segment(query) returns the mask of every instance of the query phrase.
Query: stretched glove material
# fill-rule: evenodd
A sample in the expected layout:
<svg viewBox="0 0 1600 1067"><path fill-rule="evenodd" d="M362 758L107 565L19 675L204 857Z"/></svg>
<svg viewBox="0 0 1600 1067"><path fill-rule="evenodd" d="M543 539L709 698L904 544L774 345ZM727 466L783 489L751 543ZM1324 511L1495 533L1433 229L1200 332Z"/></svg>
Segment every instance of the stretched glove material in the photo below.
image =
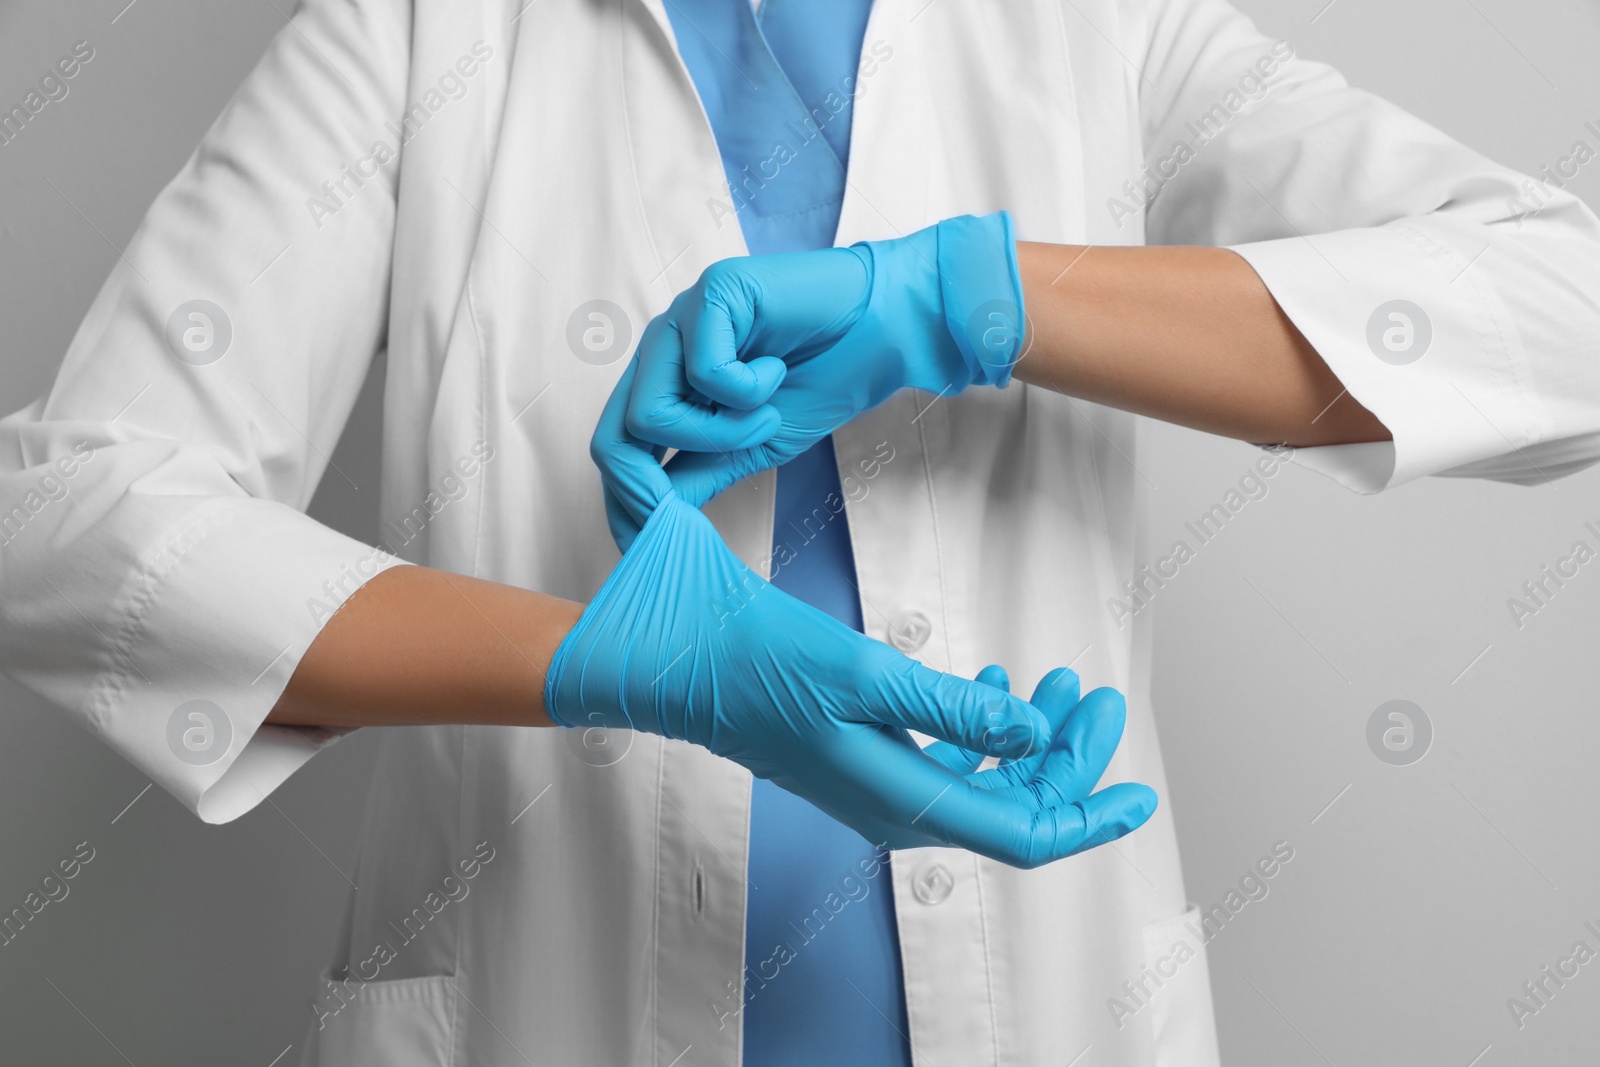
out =
<svg viewBox="0 0 1600 1067"><path fill-rule="evenodd" d="M937 673L772 587L733 556L704 516L669 492L659 499L636 540L553 657L544 694L550 717L563 725L636 729L698 744L801 796L872 841L893 848L952 843L1017 866L1035 866L1120 836L1143 823L1156 806L1154 793L1141 785L1121 785L1090 795L1120 738L1124 714L1120 695L1105 689L1079 702L1075 675L1070 685L1041 686L1039 708L1009 695L1003 688ZM984 753L1013 759L994 771L968 772ZM907 730L939 737L945 746L924 754Z"/></svg>

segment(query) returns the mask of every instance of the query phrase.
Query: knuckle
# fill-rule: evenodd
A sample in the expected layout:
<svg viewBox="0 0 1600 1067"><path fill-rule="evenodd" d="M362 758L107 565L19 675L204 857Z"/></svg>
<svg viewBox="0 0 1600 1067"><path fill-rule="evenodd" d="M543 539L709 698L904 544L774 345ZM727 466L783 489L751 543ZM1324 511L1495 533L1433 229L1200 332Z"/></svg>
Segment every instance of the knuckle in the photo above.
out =
<svg viewBox="0 0 1600 1067"><path fill-rule="evenodd" d="M698 299L702 299L711 294L721 291L735 279L739 270L737 259L723 259L711 263L703 269L693 289L689 291Z"/></svg>
<svg viewBox="0 0 1600 1067"><path fill-rule="evenodd" d="M727 372L728 365L714 363L702 356L684 361L686 378L690 386L702 392L708 392L715 389L719 385L731 385L736 383L729 380L730 376Z"/></svg>
<svg viewBox="0 0 1600 1067"><path fill-rule="evenodd" d="M1036 844L1031 838L1026 840L1015 843L1007 850L1009 855L1006 861L1012 866L1024 870L1032 870L1042 865L1043 861Z"/></svg>

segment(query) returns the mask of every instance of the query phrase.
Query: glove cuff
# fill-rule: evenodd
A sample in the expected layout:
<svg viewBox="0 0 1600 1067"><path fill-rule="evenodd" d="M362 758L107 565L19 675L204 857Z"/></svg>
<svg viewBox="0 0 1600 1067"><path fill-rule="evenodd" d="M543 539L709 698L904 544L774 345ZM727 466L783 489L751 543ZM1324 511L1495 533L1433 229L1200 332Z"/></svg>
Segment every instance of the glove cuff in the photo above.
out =
<svg viewBox="0 0 1600 1067"><path fill-rule="evenodd" d="M973 383L1005 387L1024 350L1026 317L1012 221L1007 211L983 216L963 215L940 222L936 228L938 240L937 262L946 326L971 371Z"/></svg>
<svg viewBox="0 0 1600 1067"><path fill-rule="evenodd" d="M607 687L590 679L586 688L585 665L594 639L591 632L604 626L604 616L615 610L614 601L628 601L627 587L635 570L649 565L640 561L655 553L685 512L702 519L698 511L683 503L669 489L656 505L638 534L552 655L543 689L545 713L553 724L563 727L634 729L669 736L652 714L649 721L634 721L625 707L625 693L621 687ZM653 710L647 701L633 710L636 715L649 715ZM601 699L591 702L585 700L599 688Z"/></svg>
<svg viewBox="0 0 1600 1067"><path fill-rule="evenodd" d="M543 693L543 702L547 718L558 727L571 728L574 724L566 720L558 711L558 681L562 676L573 642L573 635L582 624L581 620L563 640L556 650L548 667Z"/></svg>

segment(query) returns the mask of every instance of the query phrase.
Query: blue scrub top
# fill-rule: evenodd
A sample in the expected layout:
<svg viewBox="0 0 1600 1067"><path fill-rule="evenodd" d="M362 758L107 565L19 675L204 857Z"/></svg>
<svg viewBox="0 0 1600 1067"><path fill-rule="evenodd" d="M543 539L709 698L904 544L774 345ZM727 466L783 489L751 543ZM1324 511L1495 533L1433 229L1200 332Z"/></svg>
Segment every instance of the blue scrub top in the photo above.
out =
<svg viewBox="0 0 1600 1067"><path fill-rule="evenodd" d="M743 1028L745 1067L910 1066L911 1060L891 882L886 857L858 834L773 784L757 778L752 792ZM854 86L871 0L764 0L754 12L747 0L665 0L678 45L711 122L747 246L753 255L832 247L845 187ZM772 584L859 630L863 628L844 502L831 439L825 439L778 471Z"/></svg>

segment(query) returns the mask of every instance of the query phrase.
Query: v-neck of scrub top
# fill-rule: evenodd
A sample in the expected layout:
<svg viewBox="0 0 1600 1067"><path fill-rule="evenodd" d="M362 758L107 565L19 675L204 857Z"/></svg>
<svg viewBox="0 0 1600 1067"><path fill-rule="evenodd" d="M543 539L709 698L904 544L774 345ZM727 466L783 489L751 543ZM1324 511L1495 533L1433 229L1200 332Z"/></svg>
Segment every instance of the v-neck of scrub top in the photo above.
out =
<svg viewBox="0 0 1600 1067"><path fill-rule="evenodd" d="M892 889L886 857L860 836L810 804L758 778L752 788L744 978L743 1041L745 1067L910 1066L911 1060ZM751 255L832 248L844 195L854 86L871 0L762 0L758 12L745 0L667 0L665 5L683 58L711 123L732 194L732 205ZM863 627L843 494L831 438L827 438L777 471L772 584L860 631Z"/></svg>

